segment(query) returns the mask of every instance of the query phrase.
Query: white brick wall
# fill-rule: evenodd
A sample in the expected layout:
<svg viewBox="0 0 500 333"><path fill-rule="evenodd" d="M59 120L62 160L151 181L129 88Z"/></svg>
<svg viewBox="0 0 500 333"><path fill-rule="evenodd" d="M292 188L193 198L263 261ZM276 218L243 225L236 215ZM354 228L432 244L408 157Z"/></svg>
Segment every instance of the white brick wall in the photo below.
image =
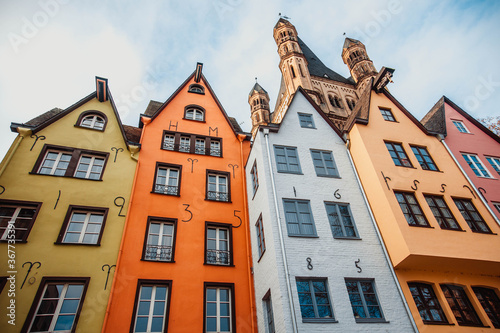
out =
<svg viewBox="0 0 500 333"><path fill-rule="evenodd" d="M294 307L299 332L330 332L334 330L341 332L412 332L411 325L379 242L348 157L345 144L299 91L287 112L278 133L269 133L271 159L275 177L278 203L291 283ZM262 132L257 133L246 168L248 183L249 208L257 311L259 332L266 332L262 298L269 289L271 293L276 332L292 332L291 316L278 230L278 225L273 197L265 139ZM330 298L337 323L303 323L296 288L296 277L316 277L327 278ZM345 284L344 278L367 278L374 279L378 297L385 319L390 323L355 323ZM309 200L318 238L288 237L282 198ZM361 240L343 239L334 239L332 234L324 205L324 201L348 203ZM296 146L303 175L277 173L273 145ZM332 151L341 178L318 177L315 172L310 152L310 148ZM266 250L259 262L255 224L261 213L263 220ZM297 112L312 113L316 129L300 128ZM251 182L250 170L256 160L260 186L254 196ZM359 274L354 262L359 259L363 271ZM312 260L313 270L308 270L306 260L309 256ZM337 189L342 198L335 198L334 193Z"/></svg>

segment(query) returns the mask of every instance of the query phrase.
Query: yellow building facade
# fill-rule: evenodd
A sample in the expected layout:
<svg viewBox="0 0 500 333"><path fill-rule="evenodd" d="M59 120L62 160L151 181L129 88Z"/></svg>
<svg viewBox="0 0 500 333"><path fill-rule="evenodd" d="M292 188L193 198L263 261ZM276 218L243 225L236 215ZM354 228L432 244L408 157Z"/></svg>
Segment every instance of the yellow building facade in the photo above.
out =
<svg viewBox="0 0 500 333"><path fill-rule="evenodd" d="M102 326L121 240L138 154L138 129L122 125L108 89L106 79L96 78L97 90L65 110L53 109L23 124L12 124L11 129L19 133L0 166L0 213L1 253L12 254L10 261L0 260L0 267L3 290L0 295L0 306L10 312L9 322L3 319L0 323L0 332L58 331L77 332L99 332Z"/></svg>
<svg viewBox="0 0 500 333"><path fill-rule="evenodd" d="M498 319L492 306L498 298L500 265L500 228L482 201L437 136L427 131L385 88L377 89L370 83L363 93L356 108L347 123L349 150L384 242L410 309L420 332L481 332L498 328Z"/></svg>

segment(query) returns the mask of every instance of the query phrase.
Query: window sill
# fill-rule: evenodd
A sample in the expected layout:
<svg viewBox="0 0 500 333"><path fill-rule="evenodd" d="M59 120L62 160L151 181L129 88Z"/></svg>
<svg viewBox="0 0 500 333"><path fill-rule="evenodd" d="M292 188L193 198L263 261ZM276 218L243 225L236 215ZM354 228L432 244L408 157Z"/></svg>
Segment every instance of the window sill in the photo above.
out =
<svg viewBox="0 0 500 333"><path fill-rule="evenodd" d="M188 89L188 93L198 94L201 95L205 95L205 93L203 92L189 91Z"/></svg>
<svg viewBox="0 0 500 333"><path fill-rule="evenodd" d="M154 191L152 191L149 193L156 194L157 194L169 196L180 197L180 193L176 194L163 193Z"/></svg>
<svg viewBox="0 0 500 333"><path fill-rule="evenodd" d="M338 323L338 321L332 318L302 318L302 322L305 323Z"/></svg>
<svg viewBox="0 0 500 333"><path fill-rule="evenodd" d="M470 230L474 233L479 234L494 235L497 235L497 233L490 232L486 232L478 231Z"/></svg>
<svg viewBox="0 0 500 333"><path fill-rule="evenodd" d="M466 232L466 230L460 229L444 228L441 227L442 230L452 231L465 232Z"/></svg>
<svg viewBox="0 0 500 333"><path fill-rule="evenodd" d="M140 260L142 261L149 262L166 263L175 263L175 260L169 260L171 261L163 260L154 260L141 258Z"/></svg>
<svg viewBox="0 0 500 333"><path fill-rule="evenodd" d="M323 175L317 174L318 177L331 178L341 179L341 177L336 175Z"/></svg>
<svg viewBox="0 0 500 333"><path fill-rule="evenodd" d="M206 123L206 121L204 120L200 120L185 118L185 117L181 119L185 120L192 121L200 123Z"/></svg>
<svg viewBox="0 0 500 333"><path fill-rule="evenodd" d="M388 321L383 318L355 318L356 323L382 323L386 324L391 322L389 321Z"/></svg>
<svg viewBox="0 0 500 333"><path fill-rule="evenodd" d="M227 201L217 200L216 200L205 198L205 201L215 202L224 203L233 203L229 200Z"/></svg>
<svg viewBox="0 0 500 333"><path fill-rule="evenodd" d="M95 244L83 243L78 243L60 242L54 242L55 245L63 245L67 246L68 245L85 246L97 247L100 246L100 243Z"/></svg>
<svg viewBox="0 0 500 333"><path fill-rule="evenodd" d="M298 172L282 171L279 170L276 172L281 173L290 174L303 175L303 173L302 172Z"/></svg>
<svg viewBox="0 0 500 333"><path fill-rule="evenodd" d="M310 129L318 129L315 127L307 127L301 126L301 128Z"/></svg>
<svg viewBox="0 0 500 333"><path fill-rule="evenodd" d="M1 241L0 239L0 243L10 243L15 242L13 243L17 244L27 243L27 240L13 239L2 239Z"/></svg>
<svg viewBox="0 0 500 333"><path fill-rule="evenodd" d="M204 265L210 266L225 267L235 267L235 265L233 264L226 265L224 264L208 263L204 262Z"/></svg>
<svg viewBox="0 0 500 333"><path fill-rule="evenodd" d="M332 238L336 239L345 240L361 240L363 239L359 237L355 237L339 236L335 236Z"/></svg>
<svg viewBox="0 0 500 333"><path fill-rule="evenodd" d="M58 177L63 178L78 179L90 181L98 181L96 182L102 181L102 177L99 179L82 178L78 177L68 176L63 175L63 176L47 174L43 174L34 172L29 172L29 174L34 175L45 176Z"/></svg>
<svg viewBox="0 0 500 333"><path fill-rule="evenodd" d="M315 235L309 235L293 234L288 234L289 237L307 238L319 238L319 236Z"/></svg>
<svg viewBox="0 0 500 333"><path fill-rule="evenodd" d="M408 168L413 169L417 169L417 168L413 166L409 166L397 165L395 164L396 167Z"/></svg>
<svg viewBox="0 0 500 333"><path fill-rule="evenodd" d="M433 325L450 326L455 326L455 324L454 323L442 322L428 322L424 321L422 322L426 325Z"/></svg>
<svg viewBox="0 0 500 333"><path fill-rule="evenodd" d="M430 229L434 229L436 228L429 225L412 225L408 224L409 227L424 228Z"/></svg>
<svg viewBox="0 0 500 333"><path fill-rule="evenodd" d="M74 127L90 130L101 132L104 132L104 129L99 129L87 127L75 124Z"/></svg>

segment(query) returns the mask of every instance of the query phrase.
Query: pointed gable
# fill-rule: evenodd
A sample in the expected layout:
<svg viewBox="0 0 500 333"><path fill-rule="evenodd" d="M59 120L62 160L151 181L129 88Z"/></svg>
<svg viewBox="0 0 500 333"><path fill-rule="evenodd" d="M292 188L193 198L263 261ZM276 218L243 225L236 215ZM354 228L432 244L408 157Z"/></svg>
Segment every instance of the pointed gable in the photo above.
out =
<svg viewBox="0 0 500 333"><path fill-rule="evenodd" d="M431 132L446 135L447 134L446 125L445 111L444 102L444 95L431 109L422 119L421 122L426 129Z"/></svg>

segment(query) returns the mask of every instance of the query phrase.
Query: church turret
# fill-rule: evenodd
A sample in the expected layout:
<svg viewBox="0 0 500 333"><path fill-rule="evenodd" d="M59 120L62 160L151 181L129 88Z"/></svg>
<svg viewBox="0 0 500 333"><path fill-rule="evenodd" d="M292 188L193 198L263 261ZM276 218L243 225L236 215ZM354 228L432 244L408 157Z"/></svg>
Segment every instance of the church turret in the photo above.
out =
<svg viewBox="0 0 500 333"><path fill-rule="evenodd" d="M278 48L278 53L281 59L279 66L286 84L289 95L293 95L300 85L307 90L312 89L310 75L306 58L303 53L299 44L297 32L294 26L288 21L281 17L274 28L273 35Z"/></svg>
<svg viewBox="0 0 500 333"><path fill-rule="evenodd" d="M349 38L346 38L344 44L342 54L342 58L345 64L347 64L350 71L352 77L356 83L358 87L362 89L362 87L367 80L368 79L377 75L377 71L367 54L366 49L364 44L357 40Z"/></svg>
<svg viewBox="0 0 500 333"><path fill-rule="evenodd" d="M248 101L250 105L251 109L252 129L252 135L254 135L257 130L259 125L266 125L270 122L270 118L269 97L268 93L256 82L249 94Z"/></svg>

